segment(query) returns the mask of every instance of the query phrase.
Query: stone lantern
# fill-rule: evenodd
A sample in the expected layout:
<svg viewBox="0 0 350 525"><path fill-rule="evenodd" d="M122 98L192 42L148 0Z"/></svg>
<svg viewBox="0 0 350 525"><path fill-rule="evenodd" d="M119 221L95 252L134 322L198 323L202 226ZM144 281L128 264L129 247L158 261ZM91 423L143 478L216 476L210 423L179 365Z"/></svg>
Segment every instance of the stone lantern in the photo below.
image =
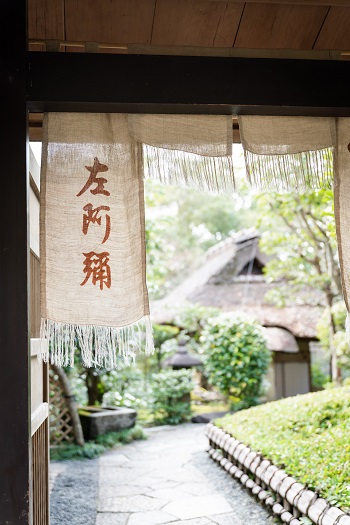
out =
<svg viewBox="0 0 350 525"><path fill-rule="evenodd" d="M175 370L184 369L188 369L201 366L203 364L201 360L195 357L191 356L188 352L186 348L186 341L182 338L178 343L178 347L176 353L170 357L166 358L162 363L163 367L170 367Z"/></svg>

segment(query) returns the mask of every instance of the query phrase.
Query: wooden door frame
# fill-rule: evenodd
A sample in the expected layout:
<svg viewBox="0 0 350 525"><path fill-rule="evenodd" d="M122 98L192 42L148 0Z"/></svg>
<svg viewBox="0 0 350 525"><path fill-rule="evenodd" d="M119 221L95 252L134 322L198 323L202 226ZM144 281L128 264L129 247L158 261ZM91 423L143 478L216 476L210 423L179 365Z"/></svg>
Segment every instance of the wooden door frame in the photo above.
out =
<svg viewBox="0 0 350 525"><path fill-rule="evenodd" d="M31 491L30 395L29 306L28 302L29 288L29 229L28 212L29 174L27 161L28 155L28 133L26 100L27 90L27 72L28 58L26 53L27 31L26 0L3 2L1 9L3 20L0 36L1 61L0 74L2 139L1 144L1 168L2 174L1 197L1 238L0 273L1 285L0 350L1 354L0 381L1 387L0 410L0 524L17 525L31 523L30 495Z"/></svg>
<svg viewBox="0 0 350 525"><path fill-rule="evenodd" d="M31 524L30 414L29 319L28 293L29 288L28 155L28 134L27 111L58 111L235 114L350 116L348 89L350 77L350 62L303 60L226 58L216 57L183 57L53 53L27 53L27 23L26 0L17 0L2 5L4 23L0 34L1 66L2 121L2 188L5 193L1 225L1 249L0 266L2 305L0 323L0 339L1 357L0 380L3 394L0 403L1 427L6 430L0 433L0 522L10 525Z"/></svg>

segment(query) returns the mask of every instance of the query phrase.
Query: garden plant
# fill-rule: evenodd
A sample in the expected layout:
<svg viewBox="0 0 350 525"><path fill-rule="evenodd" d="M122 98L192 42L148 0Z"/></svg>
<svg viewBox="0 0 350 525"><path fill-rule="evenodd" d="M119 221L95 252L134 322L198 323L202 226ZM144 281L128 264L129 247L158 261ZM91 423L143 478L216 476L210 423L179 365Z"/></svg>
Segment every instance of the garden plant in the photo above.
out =
<svg viewBox="0 0 350 525"><path fill-rule="evenodd" d="M288 398L248 409L215 421L218 426L270 460L276 465L325 498L333 505L339 506L347 513L350 509L350 448L349 443L350 421L349 415L350 389L347 385L322 391Z"/></svg>
<svg viewBox="0 0 350 525"><path fill-rule="evenodd" d="M266 348L266 344L261 326L256 323L241 317L223 314L212 319L209 319L201 337L202 346L206 356L205 369L210 383L218 388L229 400L232 410L237 410L257 404L262 393L263 380L268 369L271 357L270 351Z"/></svg>

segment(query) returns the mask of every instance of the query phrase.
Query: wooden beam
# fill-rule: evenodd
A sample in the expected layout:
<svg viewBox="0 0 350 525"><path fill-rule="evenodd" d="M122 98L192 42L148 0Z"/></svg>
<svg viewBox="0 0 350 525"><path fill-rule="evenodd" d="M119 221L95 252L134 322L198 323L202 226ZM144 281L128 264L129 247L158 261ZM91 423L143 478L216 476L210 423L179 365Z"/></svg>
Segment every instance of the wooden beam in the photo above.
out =
<svg viewBox="0 0 350 525"><path fill-rule="evenodd" d="M53 111L122 112L223 114L350 116L348 89L350 82L350 63L346 61L207 57L90 54L48 53L39 53L31 52L29 56L30 79L28 93L29 110L34 112Z"/></svg>
<svg viewBox="0 0 350 525"><path fill-rule="evenodd" d="M308 50L288 49L268 49L246 48L220 47L191 46L185 45L165 45L143 44L127 44L92 42L78 42L61 40L63 41L54 41L58 47L57 51L68 50L71 48L80 48L85 52L103 52L106 50L112 50L116 53L159 55L192 56L238 57L245 58L273 58L296 59L327 60L334 60L341 59L342 55L348 53L346 51L331 49L312 49ZM45 45L47 52L54 42L50 40L36 40L29 40L29 45ZM90 51L93 46L95 51Z"/></svg>
<svg viewBox="0 0 350 525"><path fill-rule="evenodd" d="M257 49L225 47L227 48L217 47L187 46L158 46L146 44L128 44L127 49L128 54L172 55L183 56L208 56L246 58L275 58L292 59L315 60L334 60L341 59L342 51L338 50L327 50L323 49L315 50L270 49Z"/></svg>
<svg viewBox="0 0 350 525"><path fill-rule="evenodd" d="M245 3L250 3L279 4L284 5L282 4L293 5L303 5L326 6L344 6L349 7L349 0L245 0ZM227 0L228 3L238 3L243 0ZM220 0L213 0L216 1L222 1Z"/></svg>
<svg viewBox="0 0 350 525"><path fill-rule="evenodd" d="M1 114L2 122L8 122L2 133L1 148L2 167L4 178L2 212L7 221L2 221L0 243L1 252L0 263L0 284L2 305L0 320L0 342L1 356L0 379L1 388L0 417L1 422L0 443L0 524L31 524L30 424L30 378L28 286L29 278L28 194L29 180L26 164L27 148L26 71L27 67L26 44L26 0L18 0L14 2L3 2L1 8L1 14L5 22L0 33L1 60L0 77L0 91L2 103Z"/></svg>

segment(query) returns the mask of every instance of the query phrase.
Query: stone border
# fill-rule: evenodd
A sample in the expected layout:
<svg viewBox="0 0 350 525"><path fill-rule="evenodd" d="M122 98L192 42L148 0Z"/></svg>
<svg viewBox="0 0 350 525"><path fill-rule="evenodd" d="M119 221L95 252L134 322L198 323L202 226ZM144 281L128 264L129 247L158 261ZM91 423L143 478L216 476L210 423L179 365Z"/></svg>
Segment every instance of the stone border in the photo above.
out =
<svg viewBox="0 0 350 525"><path fill-rule="evenodd" d="M254 451L229 434L209 422L206 433L209 440L208 452L211 458L221 465L231 476L240 481L242 485L249 489L259 500L271 508L273 513L277 514L282 521L290 525L303 525L298 518L307 516L315 525L350 525L350 516L336 507L330 505L326 500L322 498L282 470L268 460L263 458L261 454Z"/></svg>

